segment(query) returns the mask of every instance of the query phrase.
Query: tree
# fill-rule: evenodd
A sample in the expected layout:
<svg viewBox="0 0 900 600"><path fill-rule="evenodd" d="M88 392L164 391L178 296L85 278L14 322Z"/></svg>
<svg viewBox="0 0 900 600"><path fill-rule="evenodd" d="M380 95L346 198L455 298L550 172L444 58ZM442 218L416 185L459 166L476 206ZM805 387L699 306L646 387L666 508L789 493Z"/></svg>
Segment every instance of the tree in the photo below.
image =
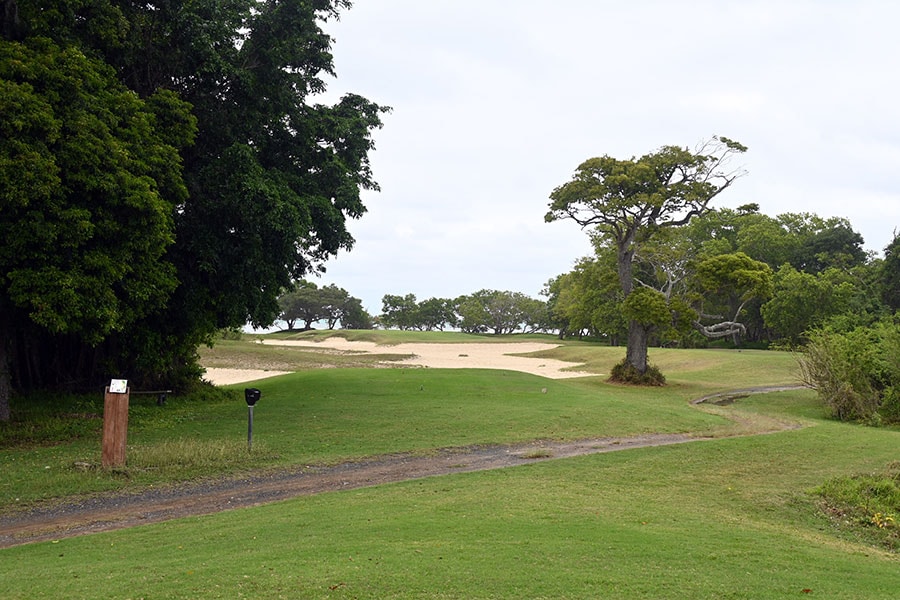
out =
<svg viewBox="0 0 900 600"><path fill-rule="evenodd" d="M844 313L851 308L855 290L847 275L836 269L829 269L821 273L813 274L800 271L787 264L776 272L774 279L774 290L772 298L762 306L761 312L767 326L793 344L800 344L807 332L824 324L828 318Z"/></svg>
<svg viewBox="0 0 900 600"><path fill-rule="evenodd" d="M174 267L162 259L174 240L173 209L188 196L182 179L178 149L191 143L194 129L188 106L164 90L142 101L117 81L111 68L73 48L63 48L45 39L31 39L22 43L0 40L0 236L4 241L0 249L0 420L10 419L8 400L12 376L21 385L52 385L90 368L92 349L114 334L160 314L177 284ZM88 349L68 357L69 362L52 363L53 353L73 346ZM52 338L57 340L49 353L41 353Z"/></svg>
<svg viewBox="0 0 900 600"><path fill-rule="evenodd" d="M312 282L302 280L296 284L294 289L279 297L279 304L283 310L280 317L287 325L289 330L293 330L296 320L303 320L305 330L312 329L313 324L319 321L326 321L328 329L334 329L339 321L344 328L355 328L362 329L371 328L371 317L365 312L359 299L351 297L347 291L333 284L321 287Z"/></svg>
<svg viewBox="0 0 900 600"><path fill-rule="evenodd" d="M442 298L430 298L418 304L417 309L418 321L417 325L422 329L429 331L437 329L443 331L446 326L454 327L458 325L459 321L456 311L456 304L453 300Z"/></svg>
<svg viewBox="0 0 900 600"><path fill-rule="evenodd" d="M279 317L287 323L288 330L293 330L297 321L302 321L304 330L312 329L314 323L327 317L326 307L323 301L321 292L316 284L312 282L302 280L295 285L295 289L280 296L278 300L282 311Z"/></svg>
<svg viewBox="0 0 900 600"><path fill-rule="evenodd" d="M732 156L747 151L743 145L723 137L716 137L695 152L673 146L667 146L639 158L621 160L606 156L588 159L579 166L571 181L555 189L551 195L550 209L545 218L547 222L562 219L571 219L583 227L593 227L608 235L615 245L619 283L626 301L635 286L633 267L635 255L642 245L660 229L684 225L694 217L708 212L708 203L744 173L740 170L729 170L727 164ZM650 332L646 324L630 319L626 362L641 375L647 371L647 339Z"/></svg>
<svg viewBox="0 0 900 600"><path fill-rule="evenodd" d="M811 273L818 273L830 267L841 268L848 268L864 264L868 256L863 247L864 240L861 235L853 230L851 224L844 218L834 217L827 219L808 213L785 213L777 217L792 237L797 237L790 263L799 270Z"/></svg>
<svg viewBox="0 0 900 600"><path fill-rule="evenodd" d="M900 237L895 230L892 241L884 248L884 258L881 268L882 295L884 303L892 310L896 312L900 309Z"/></svg>
<svg viewBox="0 0 900 600"><path fill-rule="evenodd" d="M338 322L342 320L350 300L350 296L348 292L342 288L337 287L334 283L319 289L320 297L323 308L324 318L327 322L329 331L334 329Z"/></svg>
<svg viewBox="0 0 900 600"><path fill-rule="evenodd" d="M707 338L731 337L736 345L740 343L740 338L746 331L746 327L741 321L741 315L748 302L755 299L764 300L771 296L773 274L771 268L765 263L754 260L742 252L731 253L706 258L698 266L696 275L702 294L700 302L701 306L716 306L716 301L729 312L725 315L714 315L701 309L698 313L699 317L693 325ZM705 318L719 319L717 323L705 326L701 320Z"/></svg>
<svg viewBox="0 0 900 600"><path fill-rule="evenodd" d="M361 300L357 298L350 297L347 302L341 320L341 328L348 329L367 330L373 328L373 317L363 308Z"/></svg>
<svg viewBox="0 0 900 600"><path fill-rule="evenodd" d="M120 223L128 233L115 237L124 249L142 246L143 254L122 254L108 265L118 275L146 262L148 268L115 284L92 287L84 279L56 277L60 282L35 313L55 328L29 329L10 350L14 377L23 388L65 381L79 387L94 386L114 372L139 384L181 385L199 376L195 348L221 328L271 324L281 311L277 297L295 281L322 268L325 261L354 244L345 222L366 212L359 192L377 189L369 164L373 133L386 109L350 93L332 105L314 103L315 95L325 90L324 76L334 76L330 38L320 26L351 5L347 0L208 0L137 3L114 0L54 0L50 2L24 2L4 12L2 29L7 49L50 44L74 60L86 85L62 91L84 95L54 109L88 116L110 129L112 139L125 134L120 149L88 138L99 135L96 127L81 128L79 120L44 118L39 102L54 104L44 85L3 74L3 93L16 94L6 127L28 126L4 139L4 166L30 160L27 173L39 174L30 193L48 196L53 178L84 172L90 177L72 180L84 189L92 179L102 184L90 194L69 193L73 205L36 204L34 223L47 218L64 228L47 227L42 235L74 241L48 246L47 253L68 260L98 261L81 242L96 231L82 226L93 201L112 190L126 190L118 210L134 209L132 220L110 216L103 223ZM86 313L76 319L54 314L55 307L82 305ZM59 145L58 124L65 134L91 143ZM157 205L138 217L138 206L155 192ZM91 311L97 337L85 337L84 318ZM88 300L87 288L107 291L108 297ZM2 214L3 226L14 227L20 217ZM2 69L19 68L20 61L3 60ZM54 54L50 45L39 51L42 59ZM57 170L40 166L53 158ZM31 278L33 289L47 281ZM113 307L112 294L124 301ZM35 98L20 102L33 89Z"/></svg>
<svg viewBox="0 0 900 600"><path fill-rule="evenodd" d="M459 327L464 331L472 333L479 333L490 331L497 335L513 333L529 321L533 319L535 308L534 302L539 302L519 292L501 291L484 289L469 295L461 297L457 300L458 308L461 319Z"/></svg>
<svg viewBox="0 0 900 600"><path fill-rule="evenodd" d="M408 294L404 296L385 294L382 299L382 314L380 319L382 324L386 327L396 327L402 330L415 329L419 327L418 303L414 294Z"/></svg>

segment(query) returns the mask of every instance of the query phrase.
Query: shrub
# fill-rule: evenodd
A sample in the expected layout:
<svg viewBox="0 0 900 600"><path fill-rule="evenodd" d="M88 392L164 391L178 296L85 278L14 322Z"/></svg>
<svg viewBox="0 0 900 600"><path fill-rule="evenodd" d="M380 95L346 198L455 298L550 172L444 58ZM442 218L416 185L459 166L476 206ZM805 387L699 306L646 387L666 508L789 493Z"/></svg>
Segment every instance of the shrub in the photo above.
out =
<svg viewBox="0 0 900 600"><path fill-rule="evenodd" d="M666 380L663 374L654 366L648 364L646 371L641 373L625 359L613 367L609 380L611 382L633 385L652 386L660 386L665 385Z"/></svg>
<svg viewBox="0 0 900 600"><path fill-rule="evenodd" d="M845 333L838 333L829 329L821 329L809 333L809 341L799 359L801 379L806 386L815 389L834 417L843 420L859 420L894 423L900 422L900 399L896 390L900 388L900 327L888 320L871 327L860 327Z"/></svg>

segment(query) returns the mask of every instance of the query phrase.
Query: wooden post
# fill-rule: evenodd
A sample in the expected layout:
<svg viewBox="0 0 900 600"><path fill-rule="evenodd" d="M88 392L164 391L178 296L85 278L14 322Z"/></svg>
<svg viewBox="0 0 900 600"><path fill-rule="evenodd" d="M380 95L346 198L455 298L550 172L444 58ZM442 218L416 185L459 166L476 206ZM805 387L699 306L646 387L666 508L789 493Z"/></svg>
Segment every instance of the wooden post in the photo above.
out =
<svg viewBox="0 0 900 600"><path fill-rule="evenodd" d="M102 444L102 467L120 467L126 464L126 450L128 419L129 394L130 388L126 388L124 393L118 393L110 392L110 387L105 387L103 431Z"/></svg>

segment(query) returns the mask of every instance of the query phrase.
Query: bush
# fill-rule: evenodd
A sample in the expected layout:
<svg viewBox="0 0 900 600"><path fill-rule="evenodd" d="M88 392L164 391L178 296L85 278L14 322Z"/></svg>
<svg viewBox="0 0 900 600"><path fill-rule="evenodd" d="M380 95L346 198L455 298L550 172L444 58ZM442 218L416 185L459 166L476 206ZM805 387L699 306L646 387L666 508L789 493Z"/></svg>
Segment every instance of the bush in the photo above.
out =
<svg viewBox="0 0 900 600"><path fill-rule="evenodd" d="M835 418L846 421L855 420L895 423L900 422L900 399L896 390L900 388L900 327L888 320L871 327L860 327L845 333L837 333L829 329L821 329L809 333L809 341L799 359L801 379L806 386L816 390Z"/></svg>
<svg viewBox="0 0 900 600"><path fill-rule="evenodd" d="M665 385L665 376L654 366L648 364L646 371L641 373L625 359L613 367L609 380L610 382L627 384L631 385L654 386L661 386Z"/></svg>

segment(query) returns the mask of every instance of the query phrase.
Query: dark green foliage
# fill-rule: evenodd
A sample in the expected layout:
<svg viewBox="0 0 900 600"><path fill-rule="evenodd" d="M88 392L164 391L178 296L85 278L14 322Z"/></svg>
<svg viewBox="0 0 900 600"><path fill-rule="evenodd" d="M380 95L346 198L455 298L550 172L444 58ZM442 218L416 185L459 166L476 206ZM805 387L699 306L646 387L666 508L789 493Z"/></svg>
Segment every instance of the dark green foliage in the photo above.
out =
<svg viewBox="0 0 900 600"><path fill-rule="evenodd" d="M539 323L544 317L545 303L531 298L520 292L483 289L466 296L462 296L455 301L459 316L459 326L463 332L480 333L488 332L498 335L513 333L520 329L534 331L540 327Z"/></svg>
<svg viewBox="0 0 900 600"><path fill-rule="evenodd" d="M869 327L861 327L842 333L827 329L815 330L809 334L809 342L799 360L802 380L808 386L816 390L835 418L842 420L863 420L876 424L880 422L900 422L899 417L897 392L900 388L900 324L888 319Z"/></svg>
<svg viewBox="0 0 900 600"><path fill-rule="evenodd" d="M545 220L571 219L583 227L590 227L593 234L607 238L615 248L617 276L624 300L637 288L634 265L643 247L663 230L682 226L708 212L711 200L732 184L744 171L726 166L730 158L747 150L742 144L724 137L715 137L696 152L673 146L667 146L639 158L621 160L608 156L591 158L580 164L570 181L554 189L550 196L551 202ZM628 342L626 358L640 374L648 369L647 347L652 328L631 318L628 328Z"/></svg>
<svg viewBox="0 0 900 600"><path fill-rule="evenodd" d="M666 382L664 375L653 364L648 364L646 371L641 373L626 359L615 365L611 371L609 381L615 383L646 386L663 386Z"/></svg>
<svg viewBox="0 0 900 600"><path fill-rule="evenodd" d="M0 80L0 236L0 311L0 364L12 358L12 381L21 388L94 385L114 373L142 385L181 385L197 377L196 348L222 328L270 324L281 312L277 299L284 289L354 243L345 222L364 213L360 189L377 189L367 158L384 109L352 93L330 106L311 103L312 95L324 90L323 76L333 75L330 37L320 27L350 5L344 0L212 0L133 3L116 0L19 1L17 19L4 18Z"/></svg>
<svg viewBox="0 0 900 600"><path fill-rule="evenodd" d="M181 178L177 148L166 143L155 127L156 113L114 79L112 70L74 49L62 49L45 40L33 40L27 44L0 42L0 82L3 86L0 128L3 133L0 151L0 195L4 200L0 214L0 236L4 241L0 255L0 302L50 333L74 333L93 343L149 314L163 303L176 285L173 266L160 260L173 241L172 209L188 195ZM185 105L170 98L163 110L185 111Z"/></svg>
<svg viewBox="0 0 900 600"><path fill-rule="evenodd" d="M900 310L900 236L895 233L893 239L884 250L884 260L881 266L882 297L885 303L891 310L896 311Z"/></svg>
<svg viewBox="0 0 900 600"><path fill-rule="evenodd" d="M280 318L285 321L289 330L293 330L297 321L302 321L304 330L311 329L317 321L326 321L329 329L334 329L339 321L343 328L364 329L371 329L371 319L362 307L360 299L351 297L347 291L332 284L319 288L315 283L304 281L295 283L295 289L280 296L278 300L281 309Z"/></svg>

